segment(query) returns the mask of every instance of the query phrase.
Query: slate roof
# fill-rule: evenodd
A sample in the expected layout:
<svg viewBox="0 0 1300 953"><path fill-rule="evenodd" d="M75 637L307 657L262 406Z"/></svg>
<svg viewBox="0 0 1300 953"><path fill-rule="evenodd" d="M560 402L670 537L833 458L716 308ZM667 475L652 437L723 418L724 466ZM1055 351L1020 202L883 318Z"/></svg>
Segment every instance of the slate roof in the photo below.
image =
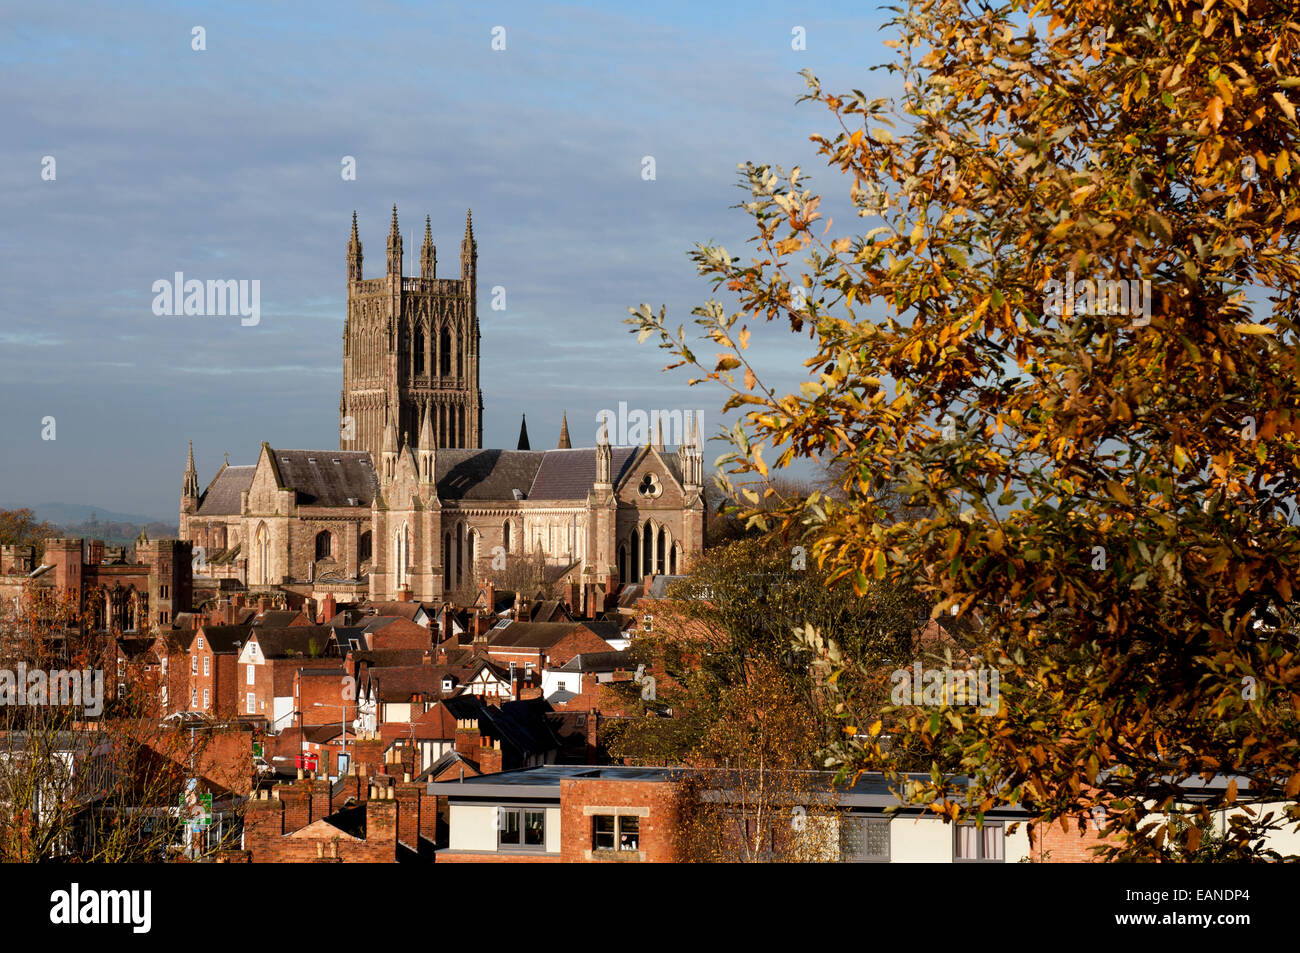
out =
<svg viewBox="0 0 1300 953"><path fill-rule="evenodd" d="M581 623L572 622L552 623L512 622L503 628L490 630L488 639L490 648L505 649L519 648L534 649L545 649L551 647L573 632L583 627Z"/></svg>
<svg viewBox="0 0 1300 953"><path fill-rule="evenodd" d="M270 628L283 628L299 616L301 612L294 610L265 610L253 624Z"/></svg>
<svg viewBox="0 0 1300 953"><path fill-rule="evenodd" d="M596 479L596 448L561 449L531 451L439 449L436 458L438 496L445 499L488 500L513 500L513 490L518 489L526 498L542 500L584 500ZM615 485L623 478L643 448L635 447L612 447L611 452L611 473ZM664 453L663 457L671 473L680 483L680 475L673 454Z"/></svg>
<svg viewBox="0 0 1300 953"><path fill-rule="evenodd" d="M368 670L369 681L379 700L385 702L407 702L415 695L422 695L433 701L443 696L442 683L445 676L452 676L455 680L454 692L473 676L474 670L466 667L447 665L420 665L393 667L373 667Z"/></svg>
<svg viewBox="0 0 1300 953"><path fill-rule="evenodd" d="M443 499L488 500L512 500L514 488L527 495L545 452L490 450L440 449L436 455L436 479L438 496Z"/></svg>
<svg viewBox="0 0 1300 953"><path fill-rule="evenodd" d="M281 486L294 489L297 495L297 504L305 506L343 507L351 505L370 506L378 490L378 484L369 453L364 451L320 450L284 450L268 448ZM348 499L355 499L358 503L350 504Z"/></svg>
<svg viewBox="0 0 1300 953"><path fill-rule="evenodd" d="M673 583L689 578L684 575L656 575L653 580L646 595L646 598L661 600L666 599L668 586Z"/></svg>
<svg viewBox="0 0 1300 953"><path fill-rule="evenodd" d="M635 664L627 652L618 651L583 653L575 656L557 670L561 672L593 672L604 673L613 672L621 669L626 670L633 669Z"/></svg>
<svg viewBox="0 0 1300 953"><path fill-rule="evenodd" d="M585 499L594 483L596 474L596 448L580 448L576 449L544 451L540 466L530 487L524 489L529 498L549 500ZM617 484L631 465L634 458L641 448L633 447L612 447L611 452L611 473L613 482Z"/></svg>
<svg viewBox="0 0 1300 953"><path fill-rule="evenodd" d="M318 657L324 654L335 631L327 626L304 626L284 627L254 626L247 637L250 641L255 637L264 655L268 658L282 658L300 654L310 657L314 653Z"/></svg>
<svg viewBox="0 0 1300 953"><path fill-rule="evenodd" d="M408 602L393 601L369 603L375 611L376 616L387 617L400 617L410 621L415 621L415 617L423 610L428 617L436 615L436 607L419 602Z"/></svg>
<svg viewBox="0 0 1300 953"><path fill-rule="evenodd" d="M256 470L256 465L232 466L222 466L202 496L196 514L200 516L227 515L237 515L240 511L240 493L250 487Z"/></svg>
<svg viewBox="0 0 1300 953"><path fill-rule="evenodd" d="M233 654L237 652L234 643L239 642L241 646L246 643L253 627L249 625L209 626L201 626L202 633L206 637L208 645L215 654ZM191 635L188 646L198 634L198 630L193 630L187 633L182 632L182 636Z"/></svg>
<svg viewBox="0 0 1300 953"><path fill-rule="evenodd" d="M476 719L481 734L501 740L503 749L511 757L503 757L503 761L520 763L530 755L543 755L558 748L560 743L545 717L553 709L544 699L536 699L504 702L499 707L490 705L473 695L461 695L443 701L444 708L456 719Z"/></svg>

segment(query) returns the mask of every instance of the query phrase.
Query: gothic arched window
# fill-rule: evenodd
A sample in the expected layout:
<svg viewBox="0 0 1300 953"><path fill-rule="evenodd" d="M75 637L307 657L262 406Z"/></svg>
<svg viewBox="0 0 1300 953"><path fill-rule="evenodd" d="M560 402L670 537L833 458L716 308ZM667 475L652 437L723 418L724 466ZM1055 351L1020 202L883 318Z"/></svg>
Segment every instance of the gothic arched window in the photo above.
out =
<svg viewBox="0 0 1300 953"><path fill-rule="evenodd" d="M361 534L358 545L358 562L364 562L372 558L372 533L368 531Z"/></svg>
<svg viewBox="0 0 1300 953"><path fill-rule="evenodd" d="M254 584L261 585L270 584L270 570L269 535L265 524L260 524L255 534L254 559Z"/></svg>
<svg viewBox="0 0 1300 953"><path fill-rule="evenodd" d="M452 348L450 330L444 327L441 333L439 348L441 363L440 374L444 376L450 376L452 364Z"/></svg>
<svg viewBox="0 0 1300 953"><path fill-rule="evenodd" d="M425 374L425 338L423 330L420 326L415 329L414 344L414 375L421 376Z"/></svg>
<svg viewBox="0 0 1300 953"><path fill-rule="evenodd" d="M641 572L642 576L655 572L655 530L647 519L642 536L642 547Z"/></svg>
<svg viewBox="0 0 1300 953"><path fill-rule="evenodd" d="M315 558L318 560L330 558L332 554L332 541L331 534L327 531L322 531L315 536Z"/></svg>

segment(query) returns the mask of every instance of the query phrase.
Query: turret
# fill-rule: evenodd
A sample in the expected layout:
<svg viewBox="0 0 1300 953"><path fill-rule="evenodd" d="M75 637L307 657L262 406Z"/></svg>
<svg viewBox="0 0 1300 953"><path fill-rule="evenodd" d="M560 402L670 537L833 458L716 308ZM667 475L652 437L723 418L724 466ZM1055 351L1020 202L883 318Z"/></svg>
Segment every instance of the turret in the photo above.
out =
<svg viewBox="0 0 1300 953"><path fill-rule="evenodd" d="M387 274L400 279L402 275L403 263L403 246L398 223L397 208L394 204L387 246Z"/></svg>
<svg viewBox="0 0 1300 953"><path fill-rule="evenodd" d="M602 424L596 450L596 472L595 485L599 488L609 489L612 485L611 473L612 465L612 450L609 442L607 430L607 418L602 418Z"/></svg>
<svg viewBox="0 0 1300 953"><path fill-rule="evenodd" d="M436 447L428 407L424 412L418 440L418 470L420 483L431 484L435 483L436 467Z"/></svg>
<svg viewBox="0 0 1300 953"><path fill-rule="evenodd" d="M471 210L467 210L466 226L461 248L461 278L472 283L476 280L476 270L477 248L473 234Z"/></svg>
<svg viewBox="0 0 1300 953"><path fill-rule="evenodd" d="M421 252L421 277L427 279L434 279L436 275L436 248L433 242L431 230L431 219L426 215L426 231Z"/></svg>
<svg viewBox="0 0 1300 953"><path fill-rule="evenodd" d="M698 415L691 414L691 432L687 440L678 447L678 459L684 486L693 487L702 487L703 481L702 448Z"/></svg>
<svg viewBox="0 0 1300 953"><path fill-rule="evenodd" d="M394 479L398 452L396 429L391 415L386 415L386 421L381 452L381 471L384 484L390 483Z"/></svg>
<svg viewBox="0 0 1300 953"><path fill-rule="evenodd" d="M200 493L193 451L192 440L190 440L182 493L183 510L187 502L194 505L187 511L192 513L196 507Z"/></svg>
<svg viewBox="0 0 1300 953"><path fill-rule="evenodd" d="M183 537L188 536L188 518L197 512L200 493L191 440L189 444L187 463L184 477L179 517L179 534Z"/></svg>
<svg viewBox="0 0 1300 953"><path fill-rule="evenodd" d="M363 259L361 242L359 238L356 212L353 212L351 235L348 245L347 254L348 282L362 281L362 265Z"/></svg>

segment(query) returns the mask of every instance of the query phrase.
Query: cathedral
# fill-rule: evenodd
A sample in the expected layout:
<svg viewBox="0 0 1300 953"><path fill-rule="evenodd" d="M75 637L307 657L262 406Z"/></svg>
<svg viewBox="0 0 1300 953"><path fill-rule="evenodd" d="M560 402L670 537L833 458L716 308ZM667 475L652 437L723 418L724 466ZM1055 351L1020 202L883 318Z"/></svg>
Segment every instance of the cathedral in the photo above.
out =
<svg viewBox="0 0 1300 953"><path fill-rule="evenodd" d="M698 418L673 453L664 448L661 432L642 446L613 446L604 427L594 447L572 448L565 419L554 450L531 450L525 426L515 450L483 449L477 298L477 247L468 213L460 253L460 278L438 278L430 220L426 225L418 278L403 276L403 248L395 206L387 241L386 276L366 280L355 212L347 252L347 309L344 327L339 450L276 449L263 442L256 463L223 467L201 490L190 445L180 505L180 538L194 543L195 575L258 591L285 589L320 599L331 592L337 602L408 600L432 602L470 598L486 578L506 578L512 564L542 565L573 612L595 616L624 585L638 584L646 574L682 574L702 551L705 519L701 438Z"/></svg>

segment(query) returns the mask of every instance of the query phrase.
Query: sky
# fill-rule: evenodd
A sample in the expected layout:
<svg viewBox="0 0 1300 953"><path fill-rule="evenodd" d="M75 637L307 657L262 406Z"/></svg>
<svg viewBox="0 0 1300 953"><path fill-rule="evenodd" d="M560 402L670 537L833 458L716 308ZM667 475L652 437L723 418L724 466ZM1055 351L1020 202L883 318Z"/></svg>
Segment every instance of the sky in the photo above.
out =
<svg viewBox="0 0 1300 953"><path fill-rule="evenodd" d="M368 278L381 277L391 208L398 205L408 272L430 215L441 277L457 277L466 210L472 207L478 251L484 446L514 448L524 412L534 449L553 446L566 410L575 446L595 444L597 412L615 408L703 408L706 437L721 426L722 390L688 386L685 371L662 372L668 353L637 341L624 323L631 305L664 305L674 326L712 294L687 257L695 243L717 242L745 258L753 224L738 208L737 165L749 161L804 168L832 211L848 187L817 155L808 135L834 132L824 106L797 103L808 68L831 90L887 95L888 74L867 67L888 58L881 10L855 3L458 4L426 3L16 3L0 0L0 280L0 504L68 502L175 520L189 439L204 486L229 452L231 464L254 462L262 440L280 448L337 448L347 238L356 209ZM237 316L156 316L153 284L178 272L188 278L259 280L261 320L250 327ZM777 323L753 329L757 369L772 383L797 388L810 345ZM490 308L494 287L505 288L505 310ZM355 180L342 177L344 156L355 158ZM654 157L654 180L643 179L644 157ZM792 49L795 27L802 27L806 49ZM706 466L724 449L706 446Z"/></svg>

